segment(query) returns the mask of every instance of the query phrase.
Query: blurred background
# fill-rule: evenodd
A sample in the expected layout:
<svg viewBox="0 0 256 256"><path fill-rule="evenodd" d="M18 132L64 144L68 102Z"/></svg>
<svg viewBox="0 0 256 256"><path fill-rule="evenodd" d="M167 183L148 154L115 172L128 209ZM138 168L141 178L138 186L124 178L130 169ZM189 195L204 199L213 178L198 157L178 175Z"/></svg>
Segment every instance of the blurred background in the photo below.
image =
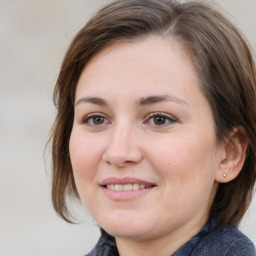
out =
<svg viewBox="0 0 256 256"><path fill-rule="evenodd" d="M44 149L55 114L55 110L52 100L52 92L64 54L71 40L78 31L100 6L109 1L101 0L0 0L0 156L0 256L72 256L76 255L82 256L92 248L98 239L99 232L95 224L86 213L80 214L81 224L75 225L67 224L56 215L51 205L50 192L50 161L49 157L44 160ZM219 4L227 11L227 15L245 34L254 50L256 52L256 0L218 0ZM253 202L240 227L256 244L256 197Z"/></svg>

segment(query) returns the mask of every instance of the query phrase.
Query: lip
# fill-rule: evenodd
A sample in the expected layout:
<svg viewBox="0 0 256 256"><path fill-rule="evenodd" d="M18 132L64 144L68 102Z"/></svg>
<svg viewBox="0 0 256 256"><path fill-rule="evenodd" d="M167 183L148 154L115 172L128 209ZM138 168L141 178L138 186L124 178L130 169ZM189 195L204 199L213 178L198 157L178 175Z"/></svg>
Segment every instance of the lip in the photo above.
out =
<svg viewBox="0 0 256 256"><path fill-rule="evenodd" d="M113 177L109 177L100 182L101 187L102 186L105 186L111 184L122 184L120 185L129 184L144 184L146 186L155 186L156 184L139 179L131 177L125 177L121 178Z"/></svg>
<svg viewBox="0 0 256 256"><path fill-rule="evenodd" d="M135 178L131 177L118 178L116 177L111 177L104 179L100 184L101 188L106 196L111 199L115 201L126 201L135 200L147 194L151 191L156 187L156 184L150 182ZM134 190L130 191L118 191L107 189L106 186L112 184L122 184L120 185L129 184L141 184L145 185L145 188L143 189Z"/></svg>

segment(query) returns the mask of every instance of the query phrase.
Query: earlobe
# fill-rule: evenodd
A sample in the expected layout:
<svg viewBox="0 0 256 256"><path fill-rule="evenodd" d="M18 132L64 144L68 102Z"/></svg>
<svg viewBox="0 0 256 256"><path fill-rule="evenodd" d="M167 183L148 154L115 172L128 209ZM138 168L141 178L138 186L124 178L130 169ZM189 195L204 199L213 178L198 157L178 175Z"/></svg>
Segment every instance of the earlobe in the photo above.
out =
<svg viewBox="0 0 256 256"><path fill-rule="evenodd" d="M234 128L227 139L227 140L223 146L218 170L216 171L215 178L216 181L222 183L226 183L231 181L235 179L239 174L242 169L243 166L246 158L246 152L248 145L248 140L247 140L245 135L245 131L243 127L236 127L238 128Z"/></svg>

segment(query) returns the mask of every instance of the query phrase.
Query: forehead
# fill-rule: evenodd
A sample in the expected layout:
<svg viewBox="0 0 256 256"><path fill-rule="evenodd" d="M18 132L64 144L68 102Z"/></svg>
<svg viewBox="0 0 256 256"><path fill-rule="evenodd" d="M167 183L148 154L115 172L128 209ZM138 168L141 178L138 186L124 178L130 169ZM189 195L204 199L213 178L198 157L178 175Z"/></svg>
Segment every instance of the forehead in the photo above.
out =
<svg viewBox="0 0 256 256"><path fill-rule="evenodd" d="M185 51L183 46L177 42L173 40L156 36L148 37L126 42L118 42L107 47L98 53L88 62L83 71L78 82L76 96L85 93L101 93L107 95L113 94L114 91L118 91L123 94L143 94L147 91L151 94L157 91L162 94L166 94L169 91L176 91L177 95L181 91L188 91L192 89L193 85L199 87L199 80L189 54Z"/></svg>

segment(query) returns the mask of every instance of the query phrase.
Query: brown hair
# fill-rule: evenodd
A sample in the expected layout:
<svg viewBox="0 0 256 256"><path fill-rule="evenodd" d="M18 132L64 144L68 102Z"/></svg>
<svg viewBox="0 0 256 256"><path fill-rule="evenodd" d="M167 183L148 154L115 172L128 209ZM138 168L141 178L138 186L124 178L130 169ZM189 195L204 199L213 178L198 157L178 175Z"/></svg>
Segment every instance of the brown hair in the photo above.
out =
<svg viewBox="0 0 256 256"><path fill-rule="evenodd" d="M77 82L87 62L99 51L117 41L134 39L145 36L154 35L173 38L182 44L190 54L201 79L201 88L211 105L215 122L216 135L219 142L223 141L229 132L235 127L240 126L244 127L249 144L245 163L239 176L234 180L228 183L220 184L211 209L210 216L218 216L221 225L229 223L238 224L247 209L251 199L256 176L256 77L255 64L250 50L238 29L227 20L212 4L208 4L198 1L181 2L173 0L118 0L101 9L78 33L71 44L64 59L56 85L54 93L54 101L58 111L52 131L52 167L53 171L52 184L52 199L54 207L58 214L67 221L71 220L67 201L67 197L79 198L74 180L69 153L69 142L74 116L74 100Z"/></svg>

